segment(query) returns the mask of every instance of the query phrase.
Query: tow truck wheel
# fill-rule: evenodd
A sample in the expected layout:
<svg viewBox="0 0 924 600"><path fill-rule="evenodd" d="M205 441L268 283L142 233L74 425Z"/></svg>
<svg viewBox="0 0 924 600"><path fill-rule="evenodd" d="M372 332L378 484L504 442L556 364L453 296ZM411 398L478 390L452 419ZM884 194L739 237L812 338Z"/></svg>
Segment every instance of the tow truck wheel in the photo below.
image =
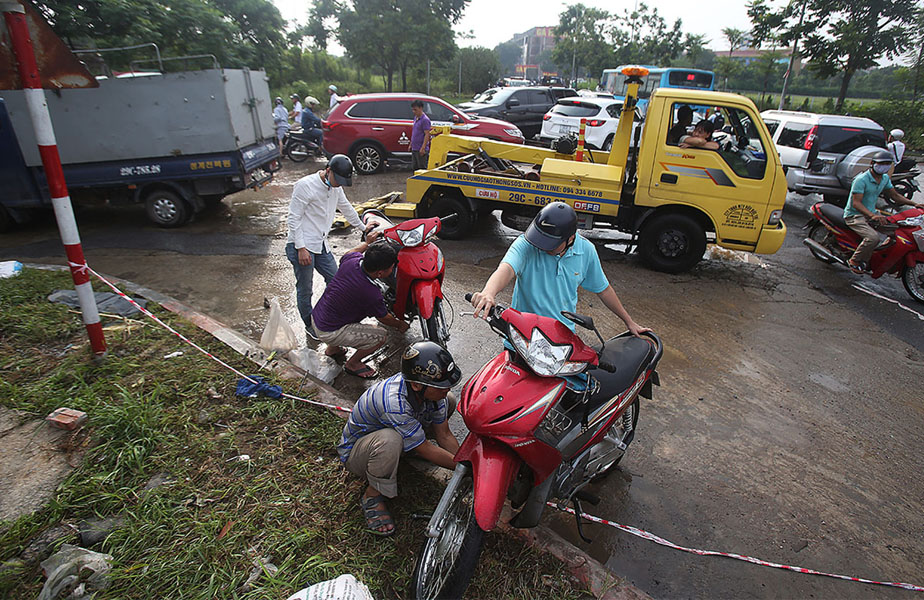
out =
<svg viewBox="0 0 924 600"><path fill-rule="evenodd" d="M466 236L471 230L475 221L475 215L466 203L454 197L443 195L432 201L428 214L432 216L445 217L454 214L458 217L442 224L438 236L442 239L460 239Z"/></svg>
<svg viewBox="0 0 924 600"><path fill-rule="evenodd" d="M695 219L683 214L662 214L654 217L645 225L640 234L639 249L642 258L648 266L655 270L670 273L679 273L690 269L701 260L706 248L706 238L704 229Z"/></svg>
<svg viewBox="0 0 924 600"><path fill-rule="evenodd" d="M147 194L145 201L146 211L150 220L159 226L165 228L174 228L183 224L189 216L189 208L185 201L172 191L166 190L156 190Z"/></svg>

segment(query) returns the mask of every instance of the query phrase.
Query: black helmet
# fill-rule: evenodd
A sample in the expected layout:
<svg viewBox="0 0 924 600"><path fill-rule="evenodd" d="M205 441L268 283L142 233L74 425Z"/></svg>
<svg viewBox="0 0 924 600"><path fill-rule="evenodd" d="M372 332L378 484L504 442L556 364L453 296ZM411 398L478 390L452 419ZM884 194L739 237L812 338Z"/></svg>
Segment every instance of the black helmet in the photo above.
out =
<svg viewBox="0 0 924 600"><path fill-rule="evenodd" d="M401 373L406 381L444 389L453 387L461 378L461 371L455 364L453 357L448 351L433 341L420 341L408 346L403 355L401 363Z"/></svg>
<svg viewBox="0 0 924 600"><path fill-rule="evenodd" d="M340 154L336 154L329 159L328 167L339 185L344 186L352 186L353 165L350 159L346 155Z"/></svg>
<svg viewBox="0 0 924 600"><path fill-rule="evenodd" d="M887 163L891 164L894 160L892 153L886 150L880 150L875 152L871 158L871 162L874 164L879 163Z"/></svg>
<svg viewBox="0 0 924 600"><path fill-rule="evenodd" d="M577 228L577 216L573 208L564 202L552 202L541 209L527 229L524 237L530 244L543 251L552 251L559 247L563 242L567 243L575 233Z"/></svg>

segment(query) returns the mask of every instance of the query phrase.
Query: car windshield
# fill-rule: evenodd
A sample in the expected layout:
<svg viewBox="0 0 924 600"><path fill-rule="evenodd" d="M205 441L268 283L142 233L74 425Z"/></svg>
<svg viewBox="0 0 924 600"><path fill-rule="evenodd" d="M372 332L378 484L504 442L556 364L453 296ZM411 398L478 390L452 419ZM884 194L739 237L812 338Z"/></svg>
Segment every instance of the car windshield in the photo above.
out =
<svg viewBox="0 0 924 600"><path fill-rule="evenodd" d="M495 96L504 91L506 91L500 88L491 88L475 96L471 102L481 104L491 104L494 100Z"/></svg>

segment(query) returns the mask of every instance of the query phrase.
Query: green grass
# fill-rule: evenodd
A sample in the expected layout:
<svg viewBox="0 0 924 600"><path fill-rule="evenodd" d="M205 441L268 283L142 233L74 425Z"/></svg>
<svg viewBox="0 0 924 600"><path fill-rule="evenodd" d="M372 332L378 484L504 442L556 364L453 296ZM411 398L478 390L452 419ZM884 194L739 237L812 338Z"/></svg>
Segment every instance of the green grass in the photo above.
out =
<svg viewBox="0 0 924 600"><path fill-rule="evenodd" d="M390 503L399 528L391 539L367 535L357 503L363 484L340 467L334 450L344 421L332 414L296 401L234 397L235 376L179 342L173 335L155 326L107 320L109 356L100 363L91 360L80 316L45 300L51 290L71 287L69 275L28 269L16 278L0 280L0 404L39 419L61 405L87 411L90 425L71 440L71 451L84 452L82 461L42 510L14 521L0 522L0 562L16 558L36 536L51 526L123 513L127 523L94 549L114 556L113 584L96 598L282 598L312 583L350 572L369 586L376 598L404 598L426 521L410 519L410 514L431 512L442 492L439 485L410 468L399 471L400 501ZM468 594L474 598L586 598L559 562L505 535L490 534ZM35 599L44 581L37 563L0 570L0 598ZM190 324L155 306L157 315L229 363L251 374L256 368ZM241 589L260 555L280 568L274 576L263 576L249 592ZM152 475L167 471L174 481L147 494L141 491ZM226 461L240 454L250 454L250 463ZM184 356L165 360L162 356L182 348ZM291 382L277 382L294 392Z"/></svg>

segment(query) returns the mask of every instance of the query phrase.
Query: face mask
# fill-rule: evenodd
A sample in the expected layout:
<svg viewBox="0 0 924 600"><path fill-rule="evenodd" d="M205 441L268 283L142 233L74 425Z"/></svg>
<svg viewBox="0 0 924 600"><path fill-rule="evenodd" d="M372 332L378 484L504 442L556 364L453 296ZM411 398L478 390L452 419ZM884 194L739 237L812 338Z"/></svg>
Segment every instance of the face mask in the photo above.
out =
<svg viewBox="0 0 924 600"><path fill-rule="evenodd" d="M888 173L891 166L890 164L874 164L873 167L874 172L881 175Z"/></svg>

